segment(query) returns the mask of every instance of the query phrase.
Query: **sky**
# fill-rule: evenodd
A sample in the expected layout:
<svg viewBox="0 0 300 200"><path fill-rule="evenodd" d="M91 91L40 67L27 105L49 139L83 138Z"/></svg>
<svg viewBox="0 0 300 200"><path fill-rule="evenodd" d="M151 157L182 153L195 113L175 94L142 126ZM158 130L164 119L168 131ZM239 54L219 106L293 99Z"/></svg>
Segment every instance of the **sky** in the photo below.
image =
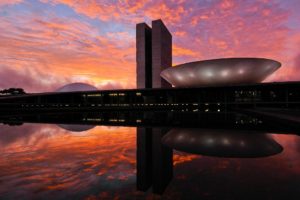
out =
<svg viewBox="0 0 300 200"><path fill-rule="evenodd" d="M151 24L151 20L162 19L173 36L173 65L193 61L226 57L263 57L277 60L282 63L282 67L265 81L281 81L300 80L300 0L158 0L154 1L140 0L21 0L0 0L0 89L15 87L22 87L28 92L40 92L53 91L66 84L76 82L82 82L91 84L101 89L136 88L135 33L135 27L137 23L144 22Z"/></svg>

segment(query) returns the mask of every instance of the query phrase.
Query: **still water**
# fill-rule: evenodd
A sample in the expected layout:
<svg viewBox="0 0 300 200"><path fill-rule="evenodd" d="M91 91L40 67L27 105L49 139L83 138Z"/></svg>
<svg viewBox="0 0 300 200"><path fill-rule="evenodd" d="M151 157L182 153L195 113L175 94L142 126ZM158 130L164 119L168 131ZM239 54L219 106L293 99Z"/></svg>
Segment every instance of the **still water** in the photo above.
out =
<svg viewBox="0 0 300 200"><path fill-rule="evenodd" d="M0 199L296 199L300 199L300 138L297 134L277 132L264 132L257 130L218 129L181 127L166 127L162 128L89 125L76 125L37 123L25 123L16 125L1 124L0 129ZM151 141L147 148L147 141ZM146 187L150 184L150 190Z"/></svg>

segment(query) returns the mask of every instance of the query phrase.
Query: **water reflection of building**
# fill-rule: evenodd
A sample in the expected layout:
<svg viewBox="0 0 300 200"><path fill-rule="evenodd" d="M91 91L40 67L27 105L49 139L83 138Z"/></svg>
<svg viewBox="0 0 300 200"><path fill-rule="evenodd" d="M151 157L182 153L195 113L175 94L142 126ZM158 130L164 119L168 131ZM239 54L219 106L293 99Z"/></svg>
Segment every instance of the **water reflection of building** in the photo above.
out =
<svg viewBox="0 0 300 200"><path fill-rule="evenodd" d="M222 113L166 112L95 112L89 113L80 112L76 113L69 113L58 115L56 113L38 114L40 115L32 114L0 115L0 122L15 125L25 123L42 123L65 124L65 128L72 130L81 130L98 125L117 126L137 126L137 190L145 191L151 188L154 193L162 194L173 177L173 162L172 158L173 154L172 148L182 151L210 156L229 157L260 157L274 155L281 152L283 148L274 140L263 133L268 132L279 133L293 133L293 129L287 126L277 130L277 123L268 123L257 118L242 114L225 112ZM178 128L170 130L173 126L180 127L191 127L189 128ZM79 125L74 127L74 123Z"/></svg>
<svg viewBox="0 0 300 200"><path fill-rule="evenodd" d="M73 132L82 132L87 131L94 128L96 126L92 125L88 125L74 124L58 124L59 127L66 130Z"/></svg>
<svg viewBox="0 0 300 200"><path fill-rule="evenodd" d="M199 129L171 129L173 130L154 128L141 128L137 128L137 189L141 191L146 191L151 188L153 193L162 194L172 179L173 175L173 149L189 153L220 157L235 158L254 158L272 156L280 153L283 149L283 147L267 134L261 132L234 130Z"/></svg>
<svg viewBox="0 0 300 200"><path fill-rule="evenodd" d="M167 133L167 129L153 128L137 128L137 190L145 191L152 187L153 194L154 193L162 194L167 186L171 180L173 176L173 152L171 148L164 145L161 142L162 137Z"/></svg>
<svg viewBox="0 0 300 200"><path fill-rule="evenodd" d="M21 125L24 123L38 123L59 124L63 124L63 128L65 128L72 131L77 130L79 131L91 128L98 125L103 126L151 127L163 128L166 127L172 128L176 127L217 129L255 130L254 131L270 132L291 133L299 134L299 127L288 126L284 123L276 122L275 124L273 121L249 114L234 112L219 112L215 113L197 112L168 112L162 111L158 112L150 111L125 111L121 112L103 111L101 112L68 112L57 115L57 113L45 113L41 114L29 113L14 113L2 114L0 117L0 123L12 125Z"/></svg>
<svg viewBox="0 0 300 200"><path fill-rule="evenodd" d="M262 132L241 130L229 130L207 129L171 129L162 139L162 143L174 149L186 152L210 156L225 157L250 158L271 156L279 153L283 150L282 146L275 141L272 137L267 134Z"/></svg>

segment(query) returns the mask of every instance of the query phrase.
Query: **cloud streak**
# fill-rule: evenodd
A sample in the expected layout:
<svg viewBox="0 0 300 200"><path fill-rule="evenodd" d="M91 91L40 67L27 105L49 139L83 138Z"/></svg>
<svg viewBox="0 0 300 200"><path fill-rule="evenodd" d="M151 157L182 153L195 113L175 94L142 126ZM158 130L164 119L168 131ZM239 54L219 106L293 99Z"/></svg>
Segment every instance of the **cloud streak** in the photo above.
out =
<svg viewBox="0 0 300 200"><path fill-rule="evenodd" d="M130 56L135 52L133 42L122 41L123 37L119 39L113 37L113 33L106 37L97 34L97 30L88 24L72 19L64 19L56 18L44 19L34 15L32 16L18 16L9 18L5 17L1 18L0 26L4 31L0 33L0 57L2 70L2 74L9 73L21 80L27 80L24 84L25 89L32 91L43 91L58 85L58 83L74 80L75 81L81 80L99 85L118 80L123 87L135 87L129 81L129 73L133 75L134 67L134 57ZM41 88L33 88L28 79L36 79L31 81L36 83L48 82L49 86L42 84L35 84ZM2 84L14 86L17 80L8 80ZM27 25L24 27L14 23L17 17L19 23ZM41 72L50 75L49 77L41 76ZM22 74L29 77L20 77Z"/></svg>

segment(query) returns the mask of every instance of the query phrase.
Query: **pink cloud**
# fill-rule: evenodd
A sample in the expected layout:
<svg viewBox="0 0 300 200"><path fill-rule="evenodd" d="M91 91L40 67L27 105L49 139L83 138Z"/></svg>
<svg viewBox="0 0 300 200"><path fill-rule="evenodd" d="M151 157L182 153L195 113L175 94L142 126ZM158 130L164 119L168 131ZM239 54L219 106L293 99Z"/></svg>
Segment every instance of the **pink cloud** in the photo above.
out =
<svg viewBox="0 0 300 200"><path fill-rule="evenodd" d="M1 66L6 69L2 71L3 75L8 72L18 77L20 81L7 79L0 87L18 87L23 86L25 90L32 92L41 91L47 91L67 82L68 81L77 82L83 80L86 82L91 82L95 85L100 85L112 80L118 80L122 87L134 87L135 85L131 83L133 79L134 73L135 60L134 55L135 50L133 40L125 33L113 33L106 36L99 35L94 27L74 19L50 18L47 19L40 16L31 15L33 16L23 16L17 21L25 26L20 26L14 23L15 18L0 17L1 20L0 25L1 30L0 37L0 53ZM38 74L33 76L27 71ZM46 76L40 76L41 71ZM22 75L27 77L21 77Z"/></svg>
<svg viewBox="0 0 300 200"><path fill-rule="evenodd" d="M17 4L22 2L24 0L1 0L0 3L0 7L3 6L12 5Z"/></svg>
<svg viewBox="0 0 300 200"><path fill-rule="evenodd" d="M292 68L289 61L293 59L293 53L286 54L293 51L297 48L296 45L286 46L293 40L286 36L292 31L285 25L290 16L288 11L281 8L278 4L270 2L252 1L220 1L201 6L195 6L189 5L191 14L187 17L183 16L179 25L172 25L174 30L184 30L188 33L186 36L175 38L175 43L193 52L200 52L197 56L189 58L195 60L199 59L199 55L201 55L200 59L210 59L222 57L264 57L274 59L282 62L282 68L279 76L277 72L269 81L278 80L287 80L282 78L283 75L292 78L289 72ZM186 59L175 57L177 62L186 62Z"/></svg>
<svg viewBox="0 0 300 200"><path fill-rule="evenodd" d="M180 22L182 15L186 15L187 13L184 6L185 1L156 1L138 0L128 1L130 0L118 1L117 2L108 0L100 1L93 0L81 1L59 0L42 0L46 3L50 3L55 5L59 4L63 4L68 6L75 10L77 13L85 15L92 18L97 18L104 21L116 20L125 23L137 23L148 18L153 19L161 18L169 24Z"/></svg>
<svg viewBox="0 0 300 200"><path fill-rule="evenodd" d="M67 78L58 76L53 74L52 75L38 71L39 70L35 69L26 68L22 70L13 70L15 69L5 67L0 70L0 75L1 79L0 84L0 89L9 88L13 87L16 88L24 88L26 93L27 92L31 92L33 91L38 92L49 91L53 91L58 87L67 83L71 81Z"/></svg>

